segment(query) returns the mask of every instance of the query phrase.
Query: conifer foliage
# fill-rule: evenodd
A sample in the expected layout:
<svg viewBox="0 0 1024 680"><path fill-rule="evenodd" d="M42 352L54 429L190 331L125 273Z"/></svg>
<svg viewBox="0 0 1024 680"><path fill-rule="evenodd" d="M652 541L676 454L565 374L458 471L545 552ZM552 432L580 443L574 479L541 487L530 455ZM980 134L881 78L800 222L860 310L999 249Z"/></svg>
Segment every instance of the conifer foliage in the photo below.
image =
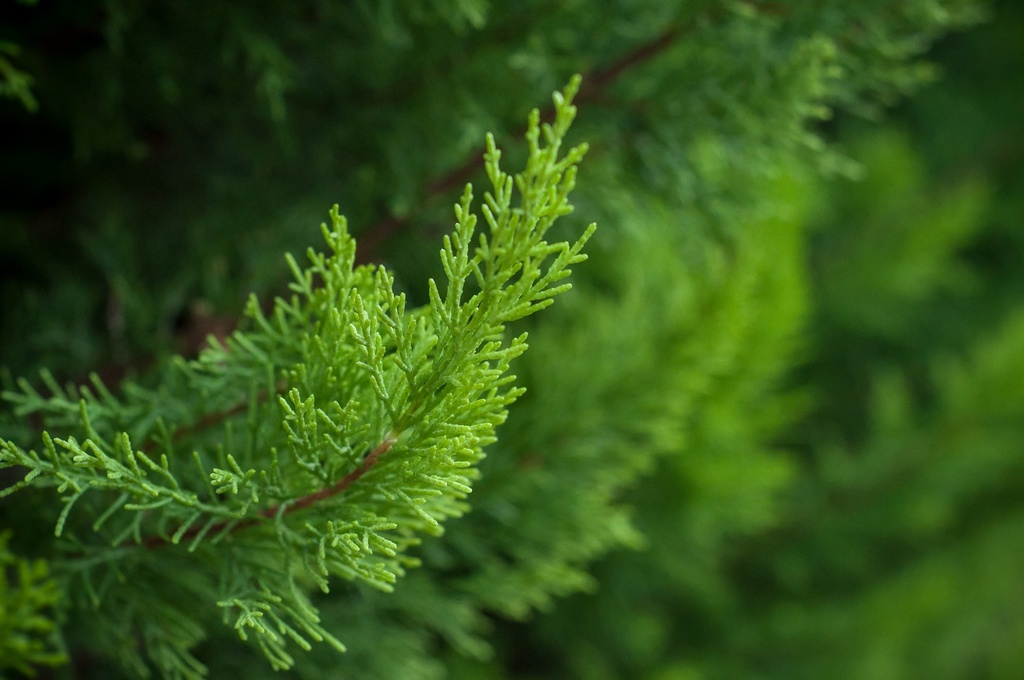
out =
<svg viewBox="0 0 1024 680"><path fill-rule="evenodd" d="M0 441L0 466L26 468L25 478L3 490L5 496L27 487L54 488L62 504L54 534L65 543L63 588L80 595L70 616L99 618L121 630L110 651L143 676L149 662L168 675L200 678L206 669L191 653L214 607L222 609L243 640L253 639L276 670L293 665L289 643L308 650L312 641L346 649L324 626L306 592L311 584L328 593L330 576L357 581L386 591L415 559L406 554L422 534L437 534L444 519L462 514L480 458L520 391L509 372L512 360L526 350L526 334L505 339L505 325L542 310L570 286L563 282L594 226L573 244L544 240L557 219L572 212L568 199L585 145L562 152L562 142L576 112L571 103L579 78L555 96L555 122L541 124L537 109L530 115L527 168L514 177L501 170L493 136L487 138L486 169L491 186L480 209L487 230L478 230L470 185L455 208L457 225L439 253L447 280L443 292L431 278L428 307L409 309L385 267L355 266L355 244L336 206L322 232L331 253L309 252L307 269L288 258L294 277L290 299L277 299L269 315L254 297L246 309L253 326L204 351L195 362L176 361L158 392L125 386L125 396L116 398L95 375L91 387L63 388L49 379L52 395L44 397L25 380L20 393L6 394L21 417L41 417L44 430L40 449L25 449L8 440ZM139 600L139 581L156 578L162 588ZM142 645L125 644L139 634Z"/></svg>
<svg viewBox="0 0 1024 680"><path fill-rule="evenodd" d="M1024 23L1012 0L993 1L998 20L975 29L987 7L979 0L719 0L279 2L139 3L127 0L0 4L0 652L0 676L64 679L290 677L306 680L699 680L770 679L1017 680L1023 646L1024 433L1021 190L1020 92L990 52L1011 53ZM920 89L939 75L925 57L935 41L966 26L965 42L944 42L949 88ZM551 105L524 117L529 106L557 90Z"/></svg>

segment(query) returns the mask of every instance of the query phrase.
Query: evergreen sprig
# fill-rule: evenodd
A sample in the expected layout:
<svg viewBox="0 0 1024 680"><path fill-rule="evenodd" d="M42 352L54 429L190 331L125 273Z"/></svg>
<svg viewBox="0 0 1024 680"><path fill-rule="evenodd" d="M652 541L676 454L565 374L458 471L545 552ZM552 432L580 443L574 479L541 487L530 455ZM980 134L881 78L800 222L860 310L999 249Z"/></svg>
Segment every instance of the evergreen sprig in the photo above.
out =
<svg viewBox="0 0 1024 680"><path fill-rule="evenodd" d="M54 518L58 549L51 561L73 601L62 604L107 619L96 651L116 656L141 675L149 662L171 677L202 677L204 670L191 651L217 608L244 640L253 640L276 669L292 666L291 644L307 650L314 641L345 648L323 625L307 593L314 588L327 592L333 576L387 590L415 559L406 553L425 534L440 534L443 520L464 513L479 459L522 389L515 386L510 363L526 349L526 334L506 339L505 324L537 312L570 287L565 281L594 228L590 226L576 242L549 242L544 238L557 219L573 211L568 201L586 145L563 151L562 143L575 115L578 76L554 100L554 121L541 124L539 112L532 112L526 136L529 153L525 170L513 177L500 169L501 153L488 135L485 165L491 188L479 209L486 229L479 230L470 185L455 208L457 224L439 252L447 284L428 283L429 305L411 310L385 267L355 266L355 242L336 206L322 229L330 253L310 252L306 269L289 256L292 295L265 314L254 297L246 309L252 327L216 341L194 361L175 360L156 389L129 385L116 397L96 378L92 387L62 387L45 375L51 394L45 397L23 380L20 391L3 394L21 416L39 418L44 425L41 450L0 439L0 468L22 467L25 476L0 496L28 487L55 490L63 506Z"/></svg>

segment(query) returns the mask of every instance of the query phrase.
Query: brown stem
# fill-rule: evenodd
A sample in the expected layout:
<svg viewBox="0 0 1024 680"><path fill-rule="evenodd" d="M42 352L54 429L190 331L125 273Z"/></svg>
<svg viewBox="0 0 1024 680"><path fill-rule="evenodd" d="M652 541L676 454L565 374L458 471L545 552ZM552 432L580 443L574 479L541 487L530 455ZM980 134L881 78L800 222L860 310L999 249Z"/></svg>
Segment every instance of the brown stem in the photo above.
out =
<svg viewBox="0 0 1024 680"><path fill-rule="evenodd" d="M393 215L372 226L360 235L357 244L357 263L368 263L378 259L378 248L410 223L412 215L422 212L423 208L438 196L446 195L453 189L464 185L480 168L480 158L486 151L482 146L463 163L448 173L431 181L427 186L424 198L404 215ZM582 88L576 99L577 103L596 99L610 84L628 70L654 57L672 45L679 37L679 27L671 27L651 42L644 44L607 66L584 77ZM541 112L541 119L549 122L554 116L554 106L550 105Z"/></svg>
<svg viewBox="0 0 1024 680"><path fill-rule="evenodd" d="M376 259L379 247L409 224L412 214L420 212L430 201L465 183L479 168L479 158L485 151L481 149L458 167L428 184L424 198L406 215L389 217L377 223L361 235L358 242L357 261L368 262ZM394 437L390 435L365 457L361 465L330 487L316 491L287 504L277 504L260 512L258 516L239 521L232 526L233 520L225 520L206 530L215 534L229 528L232 533L277 516L280 511L286 514L300 510L344 491L361 478L394 443ZM613 82L628 70L651 59L668 48L679 38L679 27L673 26L650 42L642 45L607 66L588 75L577 98L577 103L595 99ZM247 401L225 410L208 414L193 424L176 429L171 435L172 442L218 424L245 411L249 405ZM142 545L149 549L169 544L171 540L164 536L152 536L142 541ZM194 527L183 533L178 542L196 538L202 527ZM554 115L554 106L550 105L541 112L541 120L550 121ZM258 404L265 401L273 394L264 392L257 397ZM150 443L142 449L149 452L156 444ZM284 388L279 385L275 394L280 394Z"/></svg>
<svg viewBox="0 0 1024 680"><path fill-rule="evenodd" d="M363 460L360 466L329 487L311 493L292 501L285 501L262 510L257 516L242 520L232 525L235 520L224 520L207 529L207 533L217 534L227 529L232 533L261 523L267 519L272 519L280 514L285 515L301 510L340 493L346 490L365 475L376 463L381 456L388 452L396 441L396 437L390 432ZM165 536L150 536L141 543L144 548L151 549L170 544L170 539ZM203 528L197 526L188 530L179 537L179 543L184 542L196 537Z"/></svg>
<svg viewBox="0 0 1024 680"><path fill-rule="evenodd" d="M224 410L205 414L202 418L193 423L176 428L170 436L172 442L176 442L186 437L217 425L230 418L245 412L251 406L247 400ZM283 394L288 385L282 381L277 386L274 392L263 391L256 396L256 403L261 404L267 401L270 397ZM150 439L141 447L143 452L148 453L152 452L158 444L157 440Z"/></svg>
<svg viewBox="0 0 1024 680"><path fill-rule="evenodd" d="M357 263L378 262L380 247L410 223L412 215L422 212L424 207L434 200L466 182L480 166L479 159L484 152L481 148L455 169L429 182L426 187L423 199L406 214L390 216L379 221L359 235L357 255ZM666 49L678 39L680 32L679 27L672 27L650 42L640 46L604 68L591 72L585 79L576 101L583 102L597 99L604 89L628 70L654 57ZM106 385L118 383L131 373L139 370L152 362L152 356L121 364L112 364L97 370ZM231 324L219 317L217 334L223 336L229 334ZM214 417L214 424L238 413L233 409ZM184 340L187 351L182 352L187 355L197 350L195 343ZM550 120L554 108L549 106L543 113L544 120ZM83 377L75 381L86 385L88 380ZM198 335L195 331L189 329L187 336ZM205 332L198 332L200 336L205 337Z"/></svg>
<svg viewBox="0 0 1024 680"><path fill-rule="evenodd" d="M585 77L578 97L578 101L584 102L595 98L598 94L626 71L651 59L671 46L679 38L680 30L678 26L672 26L651 42L642 45L604 68Z"/></svg>

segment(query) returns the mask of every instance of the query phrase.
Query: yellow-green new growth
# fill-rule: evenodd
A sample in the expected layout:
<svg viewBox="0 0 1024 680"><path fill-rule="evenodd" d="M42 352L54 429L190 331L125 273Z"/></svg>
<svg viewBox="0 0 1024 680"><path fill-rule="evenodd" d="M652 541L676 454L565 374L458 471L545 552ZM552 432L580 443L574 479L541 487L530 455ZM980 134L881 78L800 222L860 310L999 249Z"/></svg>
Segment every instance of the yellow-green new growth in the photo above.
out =
<svg viewBox="0 0 1024 680"><path fill-rule="evenodd" d="M407 310L405 295L394 293L394 276L383 267L355 266L355 243L336 207L323 231L330 254L310 252L306 269L286 258L294 276L291 299L279 299L268 316L254 299L246 308L253 327L212 346L195 361L176 361L156 391L127 385L119 398L102 387L59 389L46 399L30 388L8 396L24 415L39 414L47 428L40 453L0 439L0 467L27 467L25 478L0 496L28 486L56 491L63 503L54 520L59 541L51 558L55 574L78 599L61 606L140 634L115 650L95 650L120 656L131 669L155 665L165 673L196 679L205 672L191 651L212 619L220 618L261 649L275 669L292 666L291 643L303 649L322 640L342 651L344 645L322 626L309 592L329 592L332 576L389 591L415 559L408 552L426 534L441 534L443 520L464 513L478 463L522 388L515 387L510 362L526 350L526 335L505 338L505 325L542 309L570 286L564 282L595 226L588 227L576 242L548 242L545 236L558 218L573 212L568 200L585 144L562 153L562 142L574 118L578 76L554 100L554 122L542 124L536 109L529 118L527 168L513 177L500 169L500 152L489 135L484 162L491 187L479 208L486 228L478 233L470 185L455 208L456 226L440 251L446 286L428 281L428 306ZM162 587L138 590L139 574Z"/></svg>

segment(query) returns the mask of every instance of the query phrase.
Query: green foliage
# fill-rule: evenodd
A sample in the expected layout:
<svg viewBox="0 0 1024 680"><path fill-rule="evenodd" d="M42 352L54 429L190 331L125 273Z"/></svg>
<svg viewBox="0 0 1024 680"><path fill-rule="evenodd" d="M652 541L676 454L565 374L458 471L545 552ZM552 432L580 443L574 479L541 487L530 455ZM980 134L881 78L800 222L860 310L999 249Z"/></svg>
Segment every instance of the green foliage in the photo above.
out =
<svg viewBox="0 0 1024 680"><path fill-rule="evenodd" d="M931 196L920 159L916 157L906 136L893 129L865 139L850 151L869 169L862 181L849 186L847 191L836 197L839 211L856 210L856 224L824 234L819 249L823 255L819 272L821 305L836 330L897 338L908 334L920 319L914 310L934 294L961 292L971 286L971 275L956 255L974 239L984 224L980 218L989 205L991 189L976 177ZM863 214L855 206L864 206L869 213Z"/></svg>
<svg viewBox="0 0 1024 680"><path fill-rule="evenodd" d="M4 393L19 416L44 418L43 447L40 452L0 439L0 468L24 467L25 477L2 492L5 496L24 488L55 489L63 505L53 533L67 542L58 562L79 597L73 608L124 630L143 630L141 650L122 638L113 642L125 665L144 675L147 660L169 676L198 677L206 671L190 650L201 638L206 614L181 607L188 599L221 608L244 641L252 637L276 670L293 666L289 642L307 651L314 640L344 651L344 645L325 629L305 591L313 584L326 594L332 575L390 592L397 577L418 560L406 554L423 533L440 534L440 522L463 513L479 459L522 389L511 386L510 363L526 349L526 334L505 340L505 325L547 307L569 284L562 283L594 227L573 244L544 240L557 219L572 212L568 200L584 145L561 154L561 143L576 113L571 103L579 78L555 98L555 123L542 125L534 110L526 136L530 152L525 171L512 177L499 168L500 152L490 136L485 161L492 188L480 209L487 229L478 233L469 185L455 209L457 224L440 253L447 280L444 293L429 280L430 306L407 311L405 294L394 292L394 277L382 267L354 266L355 244L336 208L323 232L331 254L309 253L310 267L303 269L289 256L294 278L291 299L278 299L268 316L254 297L246 310L253 326L204 351L195 362L176 361L158 393L127 384L119 399L94 376L92 387L62 387L44 373L51 395L45 397L23 379L20 392ZM147 573L162 585L151 602L140 594L138 580Z"/></svg>
<svg viewBox="0 0 1024 680"><path fill-rule="evenodd" d="M709 505L693 492L694 484L664 477L644 485L637 520L651 538L648 553L614 555L596 572L603 585L600 599L577 599L529 632L529 644L547 663L537 677L864 678L1012 678L1019 672L1021 636L1020 542L1021 424L1020 269L1008 264L1020 259L1019 224L999 216L1020 198L1010 168L977 160L989 146L971 147L972 156L939 168L926 153L949 160L948 141L961 124L946 117L933 136L911 126L917 119L905 112L906 125L876 132L846 121L842 139L862 168L862 181L796 182L797 193L773 194L780 206L804 195L807 256L811 319L808 360L796 375L812 400L803 402L808 414L782 430L791 478L780 499L750 515L769 524L755 533L706 532L721 545L689 539L684 532L707 526ZM722 408L724 432L743 433L756 408ZM1003 142L1012 139L994 107L987 128ZM688 458L699 472L715 443L705 440ZM738 487L750 478L739 474L729 487L739 496L724 507L733 509L750 496ZM990 42L983 34L958 41L955 54ZM777 440L772 423L751 439L756 445ZM739 463L742 449L735 441L718 456ZM948 102L950 84L942 84L926 94ZM769 385L760 402L779 404L780 393ZM772 270L801 264L776 256ZM933 117L936 111L919 103L912 113Z"/></svg>
<svg viewBox="0 0 1024 680"><path fill-rule="evenodd" d="M1 39L20 46L16 68L32 76L39 112L0 100L0 124L10 131L0 168L14 198L0 210L0 359L3 390L0 524L12 527L12 553L50 565L57 630L32 637L69 654L65 677L261 677L407 679L1016 678L1021 666L1022 376L1021 262L1020 8L996 2L994 22L939 44L937 68L926 52L945 33L977 22L987 7L969 0L767 2L386 2L210 3L202 9L111 0L0 8ZM580 253L579 232L560 221L582 147L558 156L564 133L592 144L572 203L603 228L587 240L588 265L573 273L573 292L542 313ZM567 134L567 101L534 116L526 145L516 143L524 105L579 71L581 115ZM330 203L345 205L356 241L336 210L324 232L329 250L279 268L280 253L306 251L311 221ZM442 241L450 201L484 155L489 194L474 214L467 193L456 207L457 230ZM497 142L525 172L512 180L498 170Z"/></svg>
<svg viewBox="0 0 1024 680"><path fill-rule="evenodd" d="M8 546L11 536L10 531L0 534L0 567L4 576L0 581L0 673L12 670L31 676L35 675L33 666L52 666L67 663L66 655L55 648L54 635L56 628L51 611L62 597L57 583L50 576L48 567L44 560L25 560L11 553Z"/></svg>
<svg viewBox="0 0 1024 680"><path fill-rule="evenodd" d="M4 97L19 100L26 110L34 113L38 108L38 103L31 91L32 80L31 76L18 69L11 60L19 55L21 51L18 46L12 43L0 41L0 97Z"/></svg>
<svg viewBox="0 0 1024 680"><path fill-rule="evenodd" d="M17 205L31 215L1 215L4 263L13 274L0 295L5 333L0 346L9 365L82 377L98 366L117 368L196 349L205 335L181 332L235 312L249 290L269 299L287 284L277 267L281 252L305 252L309 224L319 222L324 206L338 202L361 230L392 220L408 220L408 232L440 234L437 225L448 220L448 198L434 184L477 154L485 132L519 130L524 103L560 86L570 73L592 71L602 100L580 124L577 134L598 142L606 163L619 166L626 186L658 194L672 205L723 212L750 199L743 183L729 182L736 170L753 175L772 167L779 153L801 148L814 163L844 167L837 155L825 152L814 123L836 106L875 102L878 88L893 96L907 89L929 36L969 22L978 14L974 2L918 0L893 9L889 1L805 3L777 7L738 2L613 2L599 13L583 2L489 3L370 3L349 9L324 1L280 4L265 10L237 0L210 3L199 16L189 6L145 6L119 0L86 0L69 5L45 3L11 12L10 39L23 47L22 70L48 74L34 86L45 116L9 116L11 143L6 152L18 168ZM435 259L424 255L423 241L399 240L385 252L376 228L363 251L395 260L399 281L438 276ZM37 207L63 199L63 216L52 224ZM719 228L735 230L741 221L724 217ZM642 58L648 45L661 46L650 58ZM607 83L604 74L628 73Z"/></svg>

